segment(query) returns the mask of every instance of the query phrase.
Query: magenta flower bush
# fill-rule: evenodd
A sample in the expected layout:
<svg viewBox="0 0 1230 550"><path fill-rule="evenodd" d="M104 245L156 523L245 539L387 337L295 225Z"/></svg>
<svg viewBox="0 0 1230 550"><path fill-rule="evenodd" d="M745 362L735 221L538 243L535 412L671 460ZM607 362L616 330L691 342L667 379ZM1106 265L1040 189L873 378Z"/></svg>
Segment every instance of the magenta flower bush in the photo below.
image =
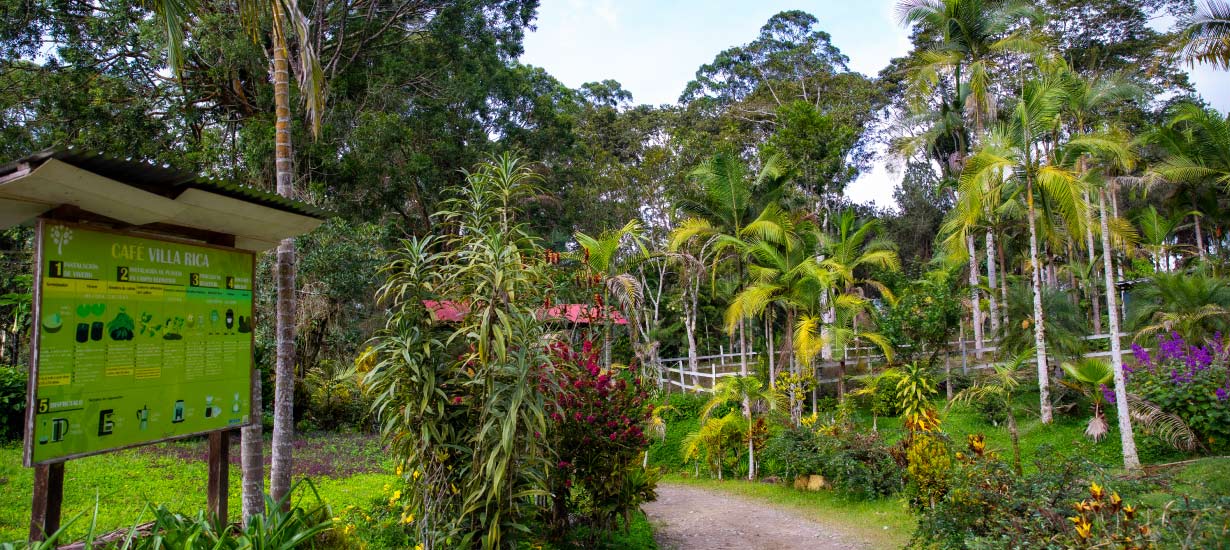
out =
<svg viewBox="0 0 1230 550"><path fill-rule="evenodd" d="M552 515L557 529L564 527L570 516L579 516L598 526L610 529L617 518L625 518L644 501L653 500L656 477L641 467L640 458L650 442L644 431L654 409L642 381L629 373L629 369L601 369L598 360L598 350L587 340L579 353L563 343L554 343L549 350L554 361L554 380L542 380L553 400L548 424L552 447L556 453L555 467L550 474L554 505Z"/></svg>

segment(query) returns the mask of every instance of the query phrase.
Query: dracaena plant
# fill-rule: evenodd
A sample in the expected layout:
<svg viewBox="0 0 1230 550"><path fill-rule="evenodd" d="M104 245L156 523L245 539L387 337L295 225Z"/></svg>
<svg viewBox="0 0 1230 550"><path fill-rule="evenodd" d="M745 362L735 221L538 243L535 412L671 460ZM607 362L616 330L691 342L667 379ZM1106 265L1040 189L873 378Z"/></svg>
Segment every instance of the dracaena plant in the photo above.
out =
<svg viewBox="0 0 1230 550"><path fill-rule="evenodd" d="M381 272L387 280L378 293L390 312L385 328L373 341L370 353L362 360L371 366L364 379L384 434L408 472L418 472L413 483L407 476L406 496L420 507L416 524L424 548L452 545L499 547L510 545L537 513L532 496L545 496L549 449L544 439L546 411L543 382L550 368L543 323L535 311L551 288L541 266L542 251L517 220L517 204L535 192L535 175L522 159L507 155L491 158L473 170L437 219L455 231L447 238L408 239ZM434 323L423 301L439 299L462 313L463 318L453 326Z"/></svg>

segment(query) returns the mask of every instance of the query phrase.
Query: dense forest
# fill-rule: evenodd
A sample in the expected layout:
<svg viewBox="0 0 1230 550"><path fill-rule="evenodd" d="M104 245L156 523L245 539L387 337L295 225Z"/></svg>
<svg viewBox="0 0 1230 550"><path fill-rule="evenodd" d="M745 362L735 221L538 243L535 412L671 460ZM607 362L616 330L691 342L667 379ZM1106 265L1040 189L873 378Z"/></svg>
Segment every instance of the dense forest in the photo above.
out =
<svg viewBox="0 0 1230 550"><path fill-rule="evenodd" d="M1228 66L1226 5L1175 0L1040 0L904 0L895 9L913 47L874 76L853 71L821 14L783 10L699 67L674 104L644 105L614 79L567 87L544 69L518 62L538 9L537 0L301 0L291 18L241 2L199 0L187 14L172 12L184 3L0 0L0 159L13 161L45 148L74 148L111 157L140 159L285 194L336 214L318 229L298 239L294 354L278 351L272 317L256 327L256 365L267 375L265 405L274 403L275 356L295 357L296 420L323 428L369 422L367 400L335 404L333 390L358 367L378 389L397 333L421 321L423 299L499 309L465 268L485 232L504 233L522 261L569 268L511 282L504 305L589 304L618 311L628 324L586 328L586 344L600 346L600 365L622 364L660 381L663 357L688 359L738 348L761 352L743 371L788 396L789 424L799 428L821 394L845 398L849 374L868 375L871 351L886 365L935 369L953 340L1001 359L1032 358L1033 411L1044 425L1083 378L1082 358L1107 342L1114 361L1092 379L1099 438L1110 430L1101 408L1117 409L1124 467L1137 468L1119 340L1105 334L1129 333L1142 350L1169 336L1199 343L1229 329L1230 120L1196 93L1188 74L1194 63ZM22 364L28 359L31 229L22 227L0 233L0 364ZM876 166L888 166L896 181L892 204L855 204L846 191ZM260 259L260 306L276 311L276 254ZM1188 417L1189 427L1216 449L1225 427ZM812 364L839 360L836 384L819 388ZM927 431L934 412L922 406L906 417L911 431ZM745 431L749 478L756 475L752 429ZM270 72L292 72L288 88L279 89ZM278 150L292 143L290 165L278 164ZM742 404L747 422L754 416L745 387ZM1224 403L1229 381L1211 399ZM498 538L498 526L473 528Z"/></svg>

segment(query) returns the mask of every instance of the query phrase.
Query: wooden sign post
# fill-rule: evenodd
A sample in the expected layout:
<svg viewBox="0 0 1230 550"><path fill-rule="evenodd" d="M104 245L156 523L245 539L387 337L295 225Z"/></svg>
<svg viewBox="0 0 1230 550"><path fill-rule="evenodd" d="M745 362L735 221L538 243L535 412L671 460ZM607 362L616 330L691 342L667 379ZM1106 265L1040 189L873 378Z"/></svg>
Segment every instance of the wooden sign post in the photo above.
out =
<svg viewBox="0 0 1230 550"><path fill-rule="evenodd" d="M189 437L208 438L207 516L220 527L228 522L229 457L231 433L262 418L250 404L260 403L253 360L255 253L273 248L279 240L308 232L323 222L324 212L272 194L141 163L62 151L49 151L0 167L0 229L35 219L35 241L30 374L28 384L23 463L35 469L29 540L44 540L61 528L65 463L73 459Z"/></svg>

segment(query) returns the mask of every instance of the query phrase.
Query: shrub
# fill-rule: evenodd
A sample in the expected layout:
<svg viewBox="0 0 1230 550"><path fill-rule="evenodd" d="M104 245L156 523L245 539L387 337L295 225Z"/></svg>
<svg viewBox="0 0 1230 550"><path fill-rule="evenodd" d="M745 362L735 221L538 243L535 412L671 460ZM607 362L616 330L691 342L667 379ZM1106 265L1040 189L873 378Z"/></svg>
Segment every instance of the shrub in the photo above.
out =
<svg viewBox="0 0 1230 550"><path fill-rule="evenodd" d="M976 447L972 437L968 453L958 453L948 482L948 491L930 507L923 508L911 545L917 548L1065 548L1069 545L1055 541L1056 535L1072 531L1068 506L1084 498L1088 481L1098 470L1084 458L1057 456L1046 446L1039 448L1036 461L1038 472L1018 477L1008 464Z"/></svg>
<svg viewBox="0 0 1230 550"><path fill-rule="evenodd" d="M1203 346L1189 344L1177 333L1160 336L1157 350L1151 352L1134 343L1132 347L1136 361L1134 366L1125 366L1130 388L1135 393L1159 406L1163 411L1177 415L1207 444L1216 448L1230 448L1230 354L1219 333Z"/></svg>
<svg viewBox="0 0 1230 550"><path fill-rule="evenodd" d="M903 488L905 483L899 463L895 460L890 446L876 433L857 433L838 424L817 431L809 427L787 429L780 432L767 443L762 464L765 472L788 478L812 474L822 475L835 487L858 497L873 498L895 494Z"/></svg>
<svg viewBox="0 0 1230 550"><path fill-rule="evenodd" d="M581 514L593 525L603 529L612 529L617 518L630 522L630 515L641 503L655 498L656 471L643 469L639 460L650 442L644 431L653 409L641 380L622 369L603 370L598 365L598 350L587 341L581 353L574 352L564 343L555 343L551 347L555 370L554 386L551 390L553 403L549 403L548 437L558 460L551 472L554 522L557 528L566 527L570 516Z"/></svg>
<svg viewBox="0 0 1230 550"><path fill-rule="evenodd" d="M21 438L23 434L26 408L27 376L26 369L20 367L0 366L0 419L0 442Z"/></svg>

